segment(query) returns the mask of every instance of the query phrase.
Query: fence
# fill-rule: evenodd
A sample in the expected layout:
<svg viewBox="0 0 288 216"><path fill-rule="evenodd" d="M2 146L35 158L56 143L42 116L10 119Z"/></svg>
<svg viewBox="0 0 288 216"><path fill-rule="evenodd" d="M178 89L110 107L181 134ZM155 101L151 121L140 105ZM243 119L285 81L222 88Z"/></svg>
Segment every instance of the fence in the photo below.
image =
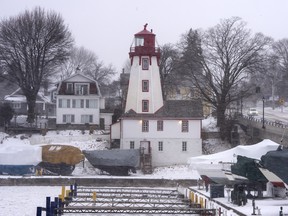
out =
<svg viewBox="0 0 288 216"><path fill-rule="evenodd" d="M65 186L62 186L61 194L57 197L54 198L54 202L53 200L52 202L50 197L46 197L46 207L37 207L36 214L36 216L42 216L42 211L46 212L46 216L53 216L62 215L63 213L61 209L70 201L72 196L77 196L77 184L73 184L75 185L70 185L70 190L66 190Z"/></svg>
<svg viewBox="0 0 288 216"><path fill-rule="evenodd" d="M185 189L185 193L184 191L185 197L188 197L191 202L192 203L197 204L201 206L201 208L212 209L216 209L215 214L215 216L244 216L246 215L226 206L219 202L210 198L210 197L204 194L203 194L194 188L188 187L190 188Z"/></svg>
<svg viewBox="0 0 288 216"><path fill-rule="evenodd" d="M171 214L176 215L185 214L195 214L205 216L210 216L215 215L215 209L204 208L204 204L191 203L190 200L184 198L182 194L176 189L155 188L127 187L105 187L101 188L97 187L79 187L75 184L70 186L70 190L66 190L65 187L62 187L62 193L52 201L51 201L50 197L46 197L46 207L37 207L37 216L42 216L42 212L46 210L46 215L52 216L61 215L67 213L117 213L140 214Z"/></svg>

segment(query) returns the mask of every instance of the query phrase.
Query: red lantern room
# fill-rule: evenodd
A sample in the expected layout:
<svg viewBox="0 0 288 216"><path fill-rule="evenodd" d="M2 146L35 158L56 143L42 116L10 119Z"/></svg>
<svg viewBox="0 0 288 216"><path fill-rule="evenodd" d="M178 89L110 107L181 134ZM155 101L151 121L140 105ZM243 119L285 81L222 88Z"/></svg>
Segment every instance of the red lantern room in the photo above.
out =
<svg viewBox="0 0 288 216"><path fill-rule="evenodd" d="M139 32L134 35L134 41L131 47L130 46L130 51L129 55L131 60L131 64L132 66L134 56L139 56L139 61L140 60L142 56L149 56L150 58L150 65L151 63L151 57L156 55L158 64L159 66L160 52L160 48L155 46L155 34L152 33L152 29L151 31L149 31L146 29L148 24L145 24L143 30ZM139 62L139 64L141 64L140 61Z"/></svg>

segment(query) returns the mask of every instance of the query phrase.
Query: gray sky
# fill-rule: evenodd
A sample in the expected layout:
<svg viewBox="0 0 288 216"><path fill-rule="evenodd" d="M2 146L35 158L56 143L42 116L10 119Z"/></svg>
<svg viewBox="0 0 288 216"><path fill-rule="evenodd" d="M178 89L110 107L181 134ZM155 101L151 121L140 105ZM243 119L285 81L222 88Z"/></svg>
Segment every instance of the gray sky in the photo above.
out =
<svg viewBox="0 0 288 216"><path fill-rule="evenodd" d="M190 29L201 29L205 30L218 24L221 19L228 18L235 16L241 17L247 23L247 27L251 29L254 33L260 32L277 40L284 38L288 38L288 30L287 26L288 16L288 0L0 0L0 18L2 18L16 15L26 9L32 9L37 6L60 13L68 26L73 35L77 46L82 46L94 52L106 65L113 64L119 73L128 57L128 52L134 36L134 34L142 30L145 23L148 23L148 30L152 29L156 35L159 46L168 43L175 43L179 41L182 34L186 32Z"/></svg>

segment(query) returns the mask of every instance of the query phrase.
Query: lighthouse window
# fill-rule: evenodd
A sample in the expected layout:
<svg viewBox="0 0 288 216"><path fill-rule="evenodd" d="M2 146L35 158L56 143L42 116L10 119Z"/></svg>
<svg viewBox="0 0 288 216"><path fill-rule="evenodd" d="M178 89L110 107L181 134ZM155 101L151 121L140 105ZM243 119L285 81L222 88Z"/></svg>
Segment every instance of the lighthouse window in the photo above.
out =
<svg viewBox="0 0 288 216"><path fill-rule="evenodd" d="M148 112L149 110L149 101L147 100L142 100L142 112Z"/></svg>
<svg viewBox="0 0 288 216"><path fill-rule="evenodd" d="M142 83L142 92L148 92L149 90L149 81L147 80L143 80Z"/></svg>
<svg viewBox="0 0 288 216"><path fill-rule="evenodd" d="M142 58L142 70L149 70L149 58Z"/></svg>
<svg viewBox="0 0 288 216"><path fill-rule="evenodd" d="M142 37L136 37L135 40L135 46L143 46L144 44L144 38Z"/></svg>

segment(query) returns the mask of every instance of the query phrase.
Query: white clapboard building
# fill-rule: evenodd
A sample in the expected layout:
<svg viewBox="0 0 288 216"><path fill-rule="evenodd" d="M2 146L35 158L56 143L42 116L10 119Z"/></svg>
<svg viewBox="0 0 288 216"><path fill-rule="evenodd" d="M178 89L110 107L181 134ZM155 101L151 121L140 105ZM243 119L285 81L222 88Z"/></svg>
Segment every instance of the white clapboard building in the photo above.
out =
<svg viewBox="0 0 288 216"><path fill-rule="evenodd" d="M57 91L56 114L56 125L72 125L76 126L87 125L98 126L98 128L103 129L109 128L112 122L112 113L105 112L105 98L101 94L98 84L96 81L82 74L77 73L58 83Z"/></svg>

